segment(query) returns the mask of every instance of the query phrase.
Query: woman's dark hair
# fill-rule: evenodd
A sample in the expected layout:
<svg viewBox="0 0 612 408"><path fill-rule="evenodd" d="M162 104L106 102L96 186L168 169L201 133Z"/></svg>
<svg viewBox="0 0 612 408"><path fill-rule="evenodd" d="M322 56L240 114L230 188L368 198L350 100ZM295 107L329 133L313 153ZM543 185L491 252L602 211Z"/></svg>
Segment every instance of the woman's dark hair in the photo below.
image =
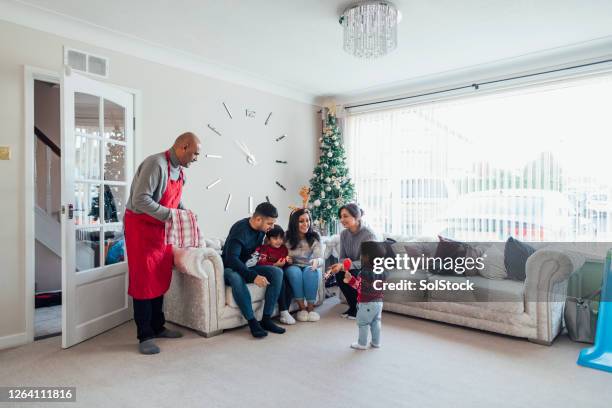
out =
<svg viewBox="0 0 612 408"><path fill-rule="evenodd" d="M356 204L354 203L348 203L350 204L346 204L339 208L338 213L338 217L340 218L341 217L341 213L343 209L347 211L353 217L359 221L364 214L363 210Z"/></svg>
<svg viewBox="0 0 612 408"><path fill-rule="evenodd" d="M295 211L290 215L288 227L286 236L288 244L290 249L295 249L298 245L300 240L299 233L299 219L302 215L307 214L310 221L310 225L308 230L305 235L305 237L309 245L312 246L315 240L319 241L320 239L319 234L312 229L312 218L309 210L304 208Z"/></svg>
<svg viewBox="0 0 612 408"><path fill-rule="evenodd" d="M278 237L284 238L285 233L281 226L276 224L275 224L273 228L266 232L266 238L271 239L269 238Z"/></svg>

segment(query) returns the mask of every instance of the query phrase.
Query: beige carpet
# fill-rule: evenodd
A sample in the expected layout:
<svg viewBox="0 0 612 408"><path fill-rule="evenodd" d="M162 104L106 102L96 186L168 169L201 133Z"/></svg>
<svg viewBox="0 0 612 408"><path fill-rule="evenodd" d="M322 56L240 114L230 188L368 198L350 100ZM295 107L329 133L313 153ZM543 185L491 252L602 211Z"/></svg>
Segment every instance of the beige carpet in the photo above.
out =
<svg viewBox="0 0 612 408"><path fill-rule="evenodd" d="M347 346L356 338L356 323L337 317L344 307L329 300L320 309L322 320L317 323L302 323L292 327L283 335L270 335L264 340L253 340L245 328L233 330L211 339L202 338L189 331L183 339L158 341L163 352L156 356L142 356L136 352L135 325L130 322L70 349L62 351L59 337L42 340L30 345L0 352L0 385L77 386L77 404L71 403L65 406L102 407L284 407L504 407L590 407L610 407L612 403L612 375L577 366L575 362L582 345L573 343L563 336L550 347L536 345L523 340L387 313L383 315L383 348L378 350L354 351ZM64 405L55 403L46 406L57 407ZM37 406L29 403L18 406Z"/></svg>

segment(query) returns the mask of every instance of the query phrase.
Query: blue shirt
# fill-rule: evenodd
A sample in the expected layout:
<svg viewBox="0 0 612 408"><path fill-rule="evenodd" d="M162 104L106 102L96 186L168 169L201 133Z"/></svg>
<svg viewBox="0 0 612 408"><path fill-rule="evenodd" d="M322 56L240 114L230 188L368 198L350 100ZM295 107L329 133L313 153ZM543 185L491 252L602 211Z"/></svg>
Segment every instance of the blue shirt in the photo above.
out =
<svg viewBox="0 0 612 408"><path fill-rule="evenodd" d="M253 229L250 225L248 217L235 223L231 228L223 248L222 257L224 263L224 267L230 268L235 271L241 274L246 282L252 282L258 274L255 271L247 267L245 263L251 256L255 249L262 244L265 235L264 232Z"/></svg>

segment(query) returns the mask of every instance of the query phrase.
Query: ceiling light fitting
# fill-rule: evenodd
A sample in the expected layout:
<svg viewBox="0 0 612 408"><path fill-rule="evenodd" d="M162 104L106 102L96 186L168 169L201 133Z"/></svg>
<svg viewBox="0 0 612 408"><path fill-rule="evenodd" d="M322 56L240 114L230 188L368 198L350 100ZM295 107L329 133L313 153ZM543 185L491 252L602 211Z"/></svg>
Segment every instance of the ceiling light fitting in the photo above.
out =
<svg viewBox="0 0 612 408"><path fill-rule="evenodd" d="M385 1L361 1L346 8L338 20L344 30L343 45L344 50L350 54L360 58L369 59L379 58L394 50L397 46L397 26L401 19L401 14L393 3Z"/></svg>

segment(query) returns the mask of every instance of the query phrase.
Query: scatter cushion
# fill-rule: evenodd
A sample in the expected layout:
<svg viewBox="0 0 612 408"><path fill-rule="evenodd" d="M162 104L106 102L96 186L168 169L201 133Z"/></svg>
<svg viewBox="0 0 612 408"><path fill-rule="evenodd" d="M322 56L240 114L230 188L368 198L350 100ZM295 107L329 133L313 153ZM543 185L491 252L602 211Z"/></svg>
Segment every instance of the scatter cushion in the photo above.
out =
<svg viewBox="0 0 612 408"><path fill-rule="evenodd" d="M439 242L434 257L442 260L443 266L449 259L453 259L453 264L457 263L458 258L470 258L475 259L482 255L482 251L463 242L455 241L445 237L439 236ZM473 276L478 274L476 267L467 268L459 274L456 270L450 269L439 268L439 261L429 270L433 273L441 275Z"/></svg>
<svg viewBox="0 0 612 408"><path fill-rule="evenodd" d="M527 244L510 237L505 244L504 255L504 263L508 279L519 281L524 281L526 278L526 264L527 260L535 251L535 249Z"/></svg>
<svg viewBox="0 0 612 408"><path fill-rule="evenodd" d="M488 248L484 254L484 268L478 272L480 275L486 278L496 280L502 280L507 278L506 269L504 263L504 252L501 247L502 243L495 243Z"/></svg>

